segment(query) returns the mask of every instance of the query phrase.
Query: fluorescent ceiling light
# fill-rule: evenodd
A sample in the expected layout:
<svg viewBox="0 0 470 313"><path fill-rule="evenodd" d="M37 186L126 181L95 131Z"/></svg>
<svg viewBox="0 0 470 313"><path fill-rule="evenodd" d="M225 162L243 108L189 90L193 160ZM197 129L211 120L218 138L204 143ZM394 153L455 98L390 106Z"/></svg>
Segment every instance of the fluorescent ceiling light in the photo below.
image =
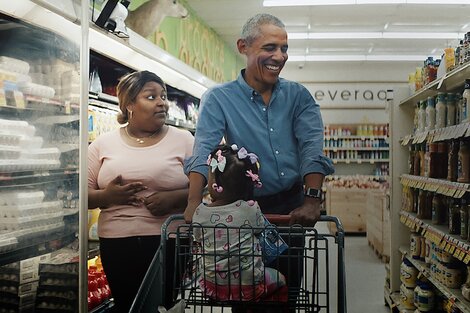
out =
<svg viewBox="0 0 470 313"><path fill-rule="evenodd" d="M438 5L459 5L464 4L470 5L469 0L288 0L290 1L282 0L264 0L262 5L266 7L285 6L318 6L341 5L353 5L376 4L420 4L427 5L431 4Z"/></svg>
<svg viewBox="0 0 470 313"><path fill-rule="evenodd" d="M306 55L294 55L288 57L288 62L317 62L340 61L402 61L414 61L422 62L429 56L419 55ZM435 58L439 58L439 56L432 56Z"/></svg>
<svg viewBox="0 0 470 313"><path fill-rule="evenodd" d="M288 38L291 39L357 39L456 39L463 38L464 33L452 32L447 32L443 33L437 32L311 32L309 33L304 32L300 33L288 33Z"/></svg>

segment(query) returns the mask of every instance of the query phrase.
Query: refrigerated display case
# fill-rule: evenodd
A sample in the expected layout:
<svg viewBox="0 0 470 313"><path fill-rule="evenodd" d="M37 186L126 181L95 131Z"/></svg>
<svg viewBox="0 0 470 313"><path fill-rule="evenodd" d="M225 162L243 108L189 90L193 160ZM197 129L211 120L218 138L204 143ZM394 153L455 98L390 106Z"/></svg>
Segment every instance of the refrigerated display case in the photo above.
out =
<svg viewBox="0 0 470 313"><path fill-rule="evenodd" d="M50 312L56 310L73 312L78 311L79 283L78 269L79 187L80 63L80 44L48 30L4 14L0 14L0 207L0 305L6 312Z"/></svg>

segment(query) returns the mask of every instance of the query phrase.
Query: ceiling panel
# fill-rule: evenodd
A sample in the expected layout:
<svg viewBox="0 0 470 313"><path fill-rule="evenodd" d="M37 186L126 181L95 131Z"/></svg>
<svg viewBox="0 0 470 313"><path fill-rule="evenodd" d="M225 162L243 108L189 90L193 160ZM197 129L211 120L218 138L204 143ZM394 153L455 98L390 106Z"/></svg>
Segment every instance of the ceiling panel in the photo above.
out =
<svg viewBox="0 0 470 313"><path fill-rule="evenodd" d="M407 5L403 4L385 5L352 5L344 6L340 5L275 7L263 7L263 0L187 0L189 5L199 17L236 51L236 43L242 26L248 17L261 12L270 13L280 18L285 24L288 32L441 32L465 33L470 30L470 4L460 5ZM341 54L345 55L356 54L385 54L440 55L445 47L458 45L458 40L428 39L347 39L316 40L289 40L289 55Z"/></svg>

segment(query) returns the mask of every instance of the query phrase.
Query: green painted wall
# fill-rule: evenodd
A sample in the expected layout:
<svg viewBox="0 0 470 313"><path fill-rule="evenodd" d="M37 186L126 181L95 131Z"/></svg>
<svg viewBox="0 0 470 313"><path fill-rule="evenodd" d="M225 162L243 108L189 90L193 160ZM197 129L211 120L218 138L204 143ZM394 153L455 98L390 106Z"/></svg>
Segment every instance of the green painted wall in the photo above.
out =
<svg viewBox="0 0 470 313"><path fill-rule="evenodd" d="M190 13L188 18L182 19L171 17L166 17L154 34L150 35L148 39L171 54L202 73L206 76L217 82L224 82L232 80L236 78L241 68L245 67L245 61L240 55L236 53L210 28L194 13L186 2L180 0ZM133 10L147 0L133 0L129 9Z"/></svg>

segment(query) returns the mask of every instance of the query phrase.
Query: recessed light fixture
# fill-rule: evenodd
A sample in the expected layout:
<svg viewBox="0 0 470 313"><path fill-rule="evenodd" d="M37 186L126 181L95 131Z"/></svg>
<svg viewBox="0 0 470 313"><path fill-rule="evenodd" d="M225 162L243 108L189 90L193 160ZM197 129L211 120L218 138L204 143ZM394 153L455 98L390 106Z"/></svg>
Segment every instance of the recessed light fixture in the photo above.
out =
<svg viewBox="0 0 470 313"><path fill-rule="evenodd" d="M299 33L288 33L288 38L291 39L330 39L452 39L456 40L464 37L464 33L452 32L303 32Z"/></svg>
<svg viewBox="0 0 470 313"><path fill-rule="evenodd" d="M430 56L418 55L306 55L290 55L287 62L320 62L343 61L347 61L351 62L358 61L402 61L422 62ZM432 56L435 58L440 58L440 56Z"/></svg>
<svg viewBox="0 0 470 313"><path fill-rule="evenodd" d="M354 5L377 4L420 4L427 5L431 4L438 5L470 5L469 0L401 0L288 0L290 1L282 0L264 0L262 5L266 7L283 6L316 6L339 5Z"/></svg>

